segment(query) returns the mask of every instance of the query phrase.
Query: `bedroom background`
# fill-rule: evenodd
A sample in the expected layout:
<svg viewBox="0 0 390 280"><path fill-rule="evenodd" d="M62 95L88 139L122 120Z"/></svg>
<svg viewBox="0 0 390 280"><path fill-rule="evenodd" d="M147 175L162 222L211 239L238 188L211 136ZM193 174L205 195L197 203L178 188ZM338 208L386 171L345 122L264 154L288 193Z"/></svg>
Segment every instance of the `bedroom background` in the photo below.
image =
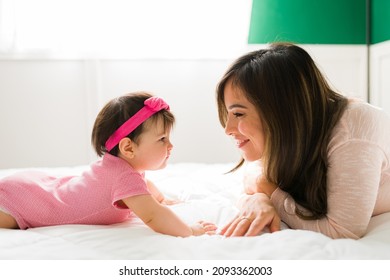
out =
<svg viewBox="0 0 390 280"><path fill-rule="evenodd" d="M148 90L166 99L178 119L172 137L174 148L170 162L189 162L220 163L238 161L239 155L234 145L225 135L218 121L214 95L216 84L230 63L239 56L251 50L263 47L272 40L290 40L303 45L312 55L335 88L344 94L361 98L390 112L390 1L386 0L214 0L162 1L110 0L66 0L0 0L0 168L48 167L82 165L87 164L96 158L90 144L90 133L97 112L111 98L131 91Z"/></svg>

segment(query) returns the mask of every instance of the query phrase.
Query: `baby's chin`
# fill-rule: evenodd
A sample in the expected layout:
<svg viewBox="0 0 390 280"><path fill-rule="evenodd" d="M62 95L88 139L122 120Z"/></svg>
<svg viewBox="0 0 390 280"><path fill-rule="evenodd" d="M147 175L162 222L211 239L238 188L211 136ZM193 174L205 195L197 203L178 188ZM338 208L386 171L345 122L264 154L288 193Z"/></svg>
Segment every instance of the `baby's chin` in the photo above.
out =
<svg viewBox="0 0 390 280"><path fill-rule="evenodd" d="M163 169L167 166L168 162L167 158L165 161L160 164L160 165L155 167L155 168L149 170L159 170Z"/></svg>

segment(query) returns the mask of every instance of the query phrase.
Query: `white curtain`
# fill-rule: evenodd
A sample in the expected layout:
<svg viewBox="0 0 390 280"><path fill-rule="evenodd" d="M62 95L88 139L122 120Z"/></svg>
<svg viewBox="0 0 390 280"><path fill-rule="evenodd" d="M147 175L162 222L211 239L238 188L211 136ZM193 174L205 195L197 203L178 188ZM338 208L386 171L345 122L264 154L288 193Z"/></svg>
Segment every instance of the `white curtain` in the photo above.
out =
<svg viewBox="0 0 390 280"><path fill-rule="evenodd" d="M249 27L251 4L251 0L0 0L0 51L2 57L19 55L20 56L67 58L209 58L234 56L246 47Z"/></svg>
<svg viewBox="0 0 390 280"><path fill-rule="evenodd" d="M0 53L10 52L15 49L16 32L15 19L15 15L14 2L11 0L0 0Z"/></svg>

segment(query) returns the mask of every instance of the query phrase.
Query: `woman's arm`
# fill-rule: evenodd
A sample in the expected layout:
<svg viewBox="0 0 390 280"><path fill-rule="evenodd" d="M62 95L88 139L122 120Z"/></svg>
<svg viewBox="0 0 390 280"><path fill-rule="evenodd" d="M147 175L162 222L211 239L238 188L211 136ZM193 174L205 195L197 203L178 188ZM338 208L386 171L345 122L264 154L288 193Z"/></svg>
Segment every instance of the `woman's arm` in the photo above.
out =
<svg viewBox="0 0 390 280"><path fill-rule="evenodd" d="M377 194L380 182L381 168L384 158L383 151L375 145L358 141L351 141L339 146L330 154L327 180L328 204L328 212L326 216L320 219L312 220L303 219L296 215L295 211L297 207L305 211L289 194L271 185L254 173L246 174L245 183L246 194L251 194L241 199L239 204L240 210L239 217L250 215L251 220L264 220L255 225L235 219L229 225L234 228L233 235L249 235L249 229L256 228L253 232L259 233L265 225L270 225L274 218L278 217L292 228L309 230L322 233L332 238L347 238L358 239L365 234L376 203ZM266 199L252 194L263 193L270 197L270 202Z"/></svg>
<svg viewBox="0 0 390 280"><path fill-rule="evenodd" d="M335 149L329 156L329 165L327 179L328 212L326 216L318 220L304 220L298 217L295 213L296 207L300 207L288 194L278 189L273 194L271 199L283 221L288 224L291 228L310 230L322 233L332 238L350 238L357 239L361 237L365 234L375 206L380 180L382 165L384 161L384 153L378 146L362 141L349 141Z"/></svg>
<svg viewBox="0 0 390 280"><path fill-rule="evenodd" d="M158 202L152 195L137 195L139 196L134 196L123 199L123 201L129 209L130 209L147 225L152 229L157 232L168 235L186 237L193 235L211 234L216 230L216 226L212 223L202 222L192 226L189 226L185 223L172 211L167 207Z"/></svg>

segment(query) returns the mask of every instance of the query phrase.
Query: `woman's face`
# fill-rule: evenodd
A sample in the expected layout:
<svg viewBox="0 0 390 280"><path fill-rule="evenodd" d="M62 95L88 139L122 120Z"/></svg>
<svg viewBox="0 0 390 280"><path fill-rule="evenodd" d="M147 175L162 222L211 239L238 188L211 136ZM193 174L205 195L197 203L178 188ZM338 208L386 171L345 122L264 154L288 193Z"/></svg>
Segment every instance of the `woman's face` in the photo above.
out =
<svg viewBox="0 0 390 280"><path fill-rule="evenodd" d="M262 156L264 149L265 137L262 122L253 104L248 101L241 89L232 85L231 81L228 81L225 86L224 93L225 106L228 113L225 129L225 133L235 139L237 146L240 150L244 159L248 161L252 161L259 160Z"/></svg>

